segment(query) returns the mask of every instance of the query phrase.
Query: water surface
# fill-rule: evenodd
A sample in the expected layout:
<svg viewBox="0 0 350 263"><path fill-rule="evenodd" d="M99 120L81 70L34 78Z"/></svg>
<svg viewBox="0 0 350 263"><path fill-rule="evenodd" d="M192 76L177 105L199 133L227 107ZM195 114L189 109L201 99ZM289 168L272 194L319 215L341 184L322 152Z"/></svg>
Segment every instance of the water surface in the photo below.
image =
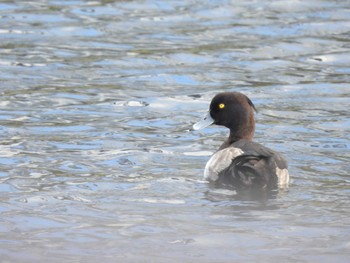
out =
<svg viewBox="0 0 350 263"><path fill-rule="evenodd" d="M289 1L7 1L0 3L0 200L0 253L2 262L179 262L350 262L349 142L350 120L349 112L350 76L350 7L348 1ZM212 188L201 179L205 163L227 135L226 129L214 127L198 132L189 132L190 126L204 115L212 96L220 91L240 91L248 95L258 108L256 141L283 153L289 161L292 182L288 191L281 191L275 200L244 200L236 197L234 193Z"/></svg>

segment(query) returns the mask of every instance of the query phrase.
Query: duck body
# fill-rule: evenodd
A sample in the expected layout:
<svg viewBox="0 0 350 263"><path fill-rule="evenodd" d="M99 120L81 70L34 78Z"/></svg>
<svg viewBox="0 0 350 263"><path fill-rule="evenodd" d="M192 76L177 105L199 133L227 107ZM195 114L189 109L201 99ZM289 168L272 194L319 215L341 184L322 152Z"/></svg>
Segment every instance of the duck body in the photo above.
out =
<svg viewBox="0 0 350 263"><path fill-rule="evenodd" d="M212 124L222 125L230 129L230 134L228 138L212 156L206 164L204 172L204 178L213 184L227 188L240 190L253 189L275 189L281 186L288 185L289 179L289 175L287 167L287 162L281 154L253 141L253 137L255 129L254 111L256 110L254 105L249 98L241 93L235 92L226 92L217 94L212 100L208 114L204 119L193 126L194 130L201 129Z"/></svg>
<svg viewBox="0 0 350 263"><path fill-rule="evenodd" d="M281 186L288 184L289 178L286 161L281 155L266 147L258 143L243 139L235 142L225 148L218 150L210 159L206 165L204 173L204 178L209 181L225 188L246 189L275 189Z"/></svg>

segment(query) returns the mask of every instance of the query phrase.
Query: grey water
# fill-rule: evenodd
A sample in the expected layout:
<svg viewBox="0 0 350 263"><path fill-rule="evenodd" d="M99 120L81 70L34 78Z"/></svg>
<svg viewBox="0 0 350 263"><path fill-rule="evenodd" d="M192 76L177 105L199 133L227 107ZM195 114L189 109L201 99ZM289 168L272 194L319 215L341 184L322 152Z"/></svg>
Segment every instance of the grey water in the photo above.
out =
<svg viewBox="0 0 350 263"><path fill-rule="evenodd" d="M350 98L350 1L308 1L160 1L66 0L16 1L8 0L0 4L0 262L279 262L350 262ZM228 134L224 128L214 127L198 132L190 131L191 126L204 115L213 96L219 91L240 91L249 96L258 109L255 140L282 153L288 160L292 180L289 188L279 192L275 198L249 199L237 198L234 192L215 189L202 180L205 163Z"/></svg>

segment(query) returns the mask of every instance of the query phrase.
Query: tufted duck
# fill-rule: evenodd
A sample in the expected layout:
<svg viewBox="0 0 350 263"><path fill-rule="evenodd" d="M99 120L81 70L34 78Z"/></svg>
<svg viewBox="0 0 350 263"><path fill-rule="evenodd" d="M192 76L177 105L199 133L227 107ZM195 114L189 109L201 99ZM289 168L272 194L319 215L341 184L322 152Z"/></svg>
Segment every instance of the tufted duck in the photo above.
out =
<svg viewBox="0 0 350 263"><path fill-rule="evenodd" d="M227 187L231 189L276 189L280 186L286 186L289 181L289 174L287 168L287 162L280 154L270 149L252 141L255 129L254 111L257 111L251 100L243 94L238 92L224 92L216 95L211 101L209 111L207 115L204 119L193 125L194 130L202 129L212 124L224 126L230 129L230 133L228 138L212 156L205 166L204 175L205 179L219 186Z"/></svg>

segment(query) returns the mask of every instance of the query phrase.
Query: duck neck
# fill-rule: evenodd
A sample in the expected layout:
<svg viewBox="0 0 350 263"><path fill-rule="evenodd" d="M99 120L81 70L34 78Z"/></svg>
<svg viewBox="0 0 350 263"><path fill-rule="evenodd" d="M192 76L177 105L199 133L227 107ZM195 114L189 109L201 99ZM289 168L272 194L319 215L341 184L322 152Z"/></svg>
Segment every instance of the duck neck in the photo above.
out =
<svg viewBox="0 0 350 263"><path fill-rule="evenodd" d="M230 146L234 143L238 141L243 139L246 140L252 141L253 136L237 136L234 132L233 134L231 131L229 136L220 147L219 150L221 150Z"/></svg>
<svg viewBox="0 0 350 263"><path fill-rule="evenodd" d="M255 124L254 120L250 122L249 123L248 125L240 126L239 125L237 129L230 129L230 133L228 138L225 141L220 147L219 150L229 147L232 144L238 141L243 139L244 140L252 141L253 139L254 134L255 130Z"/></svg>
<svg viewBox="0 0 350 263"><path fill-rule="evenodd" d="M230 133L228 139L227 139L231 144L239 140L243 139L247 140L252 141L253 139L255 128L256 127L248 127L250 128L246 128L235 130L230 130Z"/></svg>

